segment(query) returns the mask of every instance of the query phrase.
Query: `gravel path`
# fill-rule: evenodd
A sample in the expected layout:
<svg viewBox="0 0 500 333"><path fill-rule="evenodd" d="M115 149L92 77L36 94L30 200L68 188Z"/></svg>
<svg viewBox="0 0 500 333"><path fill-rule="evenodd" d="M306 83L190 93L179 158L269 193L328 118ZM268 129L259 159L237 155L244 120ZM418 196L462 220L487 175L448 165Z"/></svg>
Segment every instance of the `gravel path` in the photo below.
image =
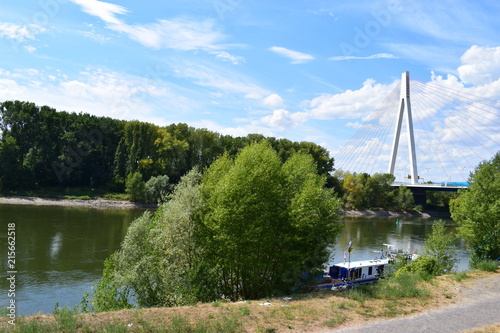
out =
<svg viewBox="0 0 500 333"><path fill-rule="evenodd" d="M463 289L463 294L464 298L458 303L450 306L427 311L417 315L396 319L378 321L362 325L337 330L325 331L326 332L346 333L361 332L385 332L389 333L394 332L412 332L437 332L441 333L452 332L460 332L482 327L494 325L500 323L500 274L495 274L493 277L471 282L469 287Z"/></svg>

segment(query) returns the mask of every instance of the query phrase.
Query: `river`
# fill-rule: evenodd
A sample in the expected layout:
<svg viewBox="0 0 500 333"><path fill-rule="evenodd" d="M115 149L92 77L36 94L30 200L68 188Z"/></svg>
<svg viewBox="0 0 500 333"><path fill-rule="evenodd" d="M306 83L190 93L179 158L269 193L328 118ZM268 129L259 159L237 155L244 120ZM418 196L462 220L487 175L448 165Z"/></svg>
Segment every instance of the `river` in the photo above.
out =
<svg viewBox="0 0 500 333"><path fill-rule="evenodd" d="M144 211L140 209L135 210L34 206L0 205L0 247L2 255L1 265L3 277L0 281L0 306L6 306L12 297L8 297L10 285L7 272L14 270L9 267L7 244L7 236L9 225L15 224L15 296L17 315L26 315L40 313L52 313L55 304L71 306L79 305L83 294L91 289L91 284L101 276L104 260L118 248L126 233L130 223ZM393 244L400 248L413 251L421 247L426 234L430 233L434 220L418 218L400 218L397 224L396 218L364 217L349 218L345 217L342 221L344 227L332 252L333 256L331 263L343 261L343 252L352 238L353 251L350 260L358 260L376 257L374 250L380 250L385 242ZM462 242L457 242L459 262L457 270L466 270L468 263L468 255ZM453 232L455 225L450 221L446 226Z"/></svg>

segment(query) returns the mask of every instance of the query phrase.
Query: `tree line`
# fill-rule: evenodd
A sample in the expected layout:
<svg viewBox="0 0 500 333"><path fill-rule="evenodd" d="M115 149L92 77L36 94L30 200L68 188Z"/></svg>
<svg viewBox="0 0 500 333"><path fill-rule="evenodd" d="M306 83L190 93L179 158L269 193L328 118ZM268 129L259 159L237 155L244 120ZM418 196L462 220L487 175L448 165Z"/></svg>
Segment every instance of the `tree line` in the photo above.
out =
<svg viewBox="0 0 500 333"><path fill-rule="evenodd" d="M257 134L250 134L245 137L235 137L224 135L205 129L197 129L182 123L163 126L137 121L126 121L80 113L72 113L56 110L47 106L40 107L31 102L5 101L0 106L0 191L7 192L16 190L55 187L65 188L70 187L97 188L115 192L124 192L128 182L129 186L128 192L138 201L150 200L151 194L157 192L158 187L167 180L170 185L175 184L190 170L197 167L203 170L224 153L234 156L243 148L252 143L267 140L283 162L295 152L304 152L310 154L315 160L317 172L330 178L329 174L333 169L334 161L325 148L310 142L295 142L285 139L278 139ZM150 186L140 194L135 187L141 188L151 179Z"/></svg>

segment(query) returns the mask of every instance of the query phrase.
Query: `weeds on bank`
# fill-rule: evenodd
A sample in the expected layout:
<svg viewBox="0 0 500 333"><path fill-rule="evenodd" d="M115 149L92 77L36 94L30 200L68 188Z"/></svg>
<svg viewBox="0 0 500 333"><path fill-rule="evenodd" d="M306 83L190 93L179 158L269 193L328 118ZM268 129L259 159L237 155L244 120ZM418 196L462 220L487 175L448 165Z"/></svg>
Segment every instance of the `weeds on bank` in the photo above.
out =
<svg viewBox="0 0 500 333"><path fill-rule="evenodd" d="M476 268L482 271L491 272L495 272L498 268L499 263L495 260L488 260L479 262L476 264Z"/></svg>
<svg viewBox="0 0 500 333"><path fill-rule="evenodd" d="M235 333L244 332L239 316L233 314L225 315L218 319L208 320L195 323L191 323L186 317L180 316L172 316L168 325L156 321L144 319L140 313L137 314L133 323L127 324L118 321L111 323L93 324L85 323L80 316L72 310L65 308L54 314L55 321L51 321L43 322L36 319L31 319L19 318L13 330L6 330L6 332L23 333L81 332L90 333L113 333L138 332L136 333L151 332L182 333Z"/></svg>

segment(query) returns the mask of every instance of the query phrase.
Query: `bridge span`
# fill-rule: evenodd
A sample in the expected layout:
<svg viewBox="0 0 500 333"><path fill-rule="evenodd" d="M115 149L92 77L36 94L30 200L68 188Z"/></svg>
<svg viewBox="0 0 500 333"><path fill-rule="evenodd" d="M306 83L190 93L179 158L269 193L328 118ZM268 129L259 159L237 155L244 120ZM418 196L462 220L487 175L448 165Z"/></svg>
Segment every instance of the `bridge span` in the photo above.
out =
<svg viewBox="0 0 500 333"><path fill-rule="evenodd" d="M463 182L443 182L441 183L425 183L421 184L399 183L395 183L391 184L391 187L405 186L412 191L414 199L415 204L426 205L426 199L427 191L453 192L456 192L461 189L467 189L470 184Z"/></svg>

